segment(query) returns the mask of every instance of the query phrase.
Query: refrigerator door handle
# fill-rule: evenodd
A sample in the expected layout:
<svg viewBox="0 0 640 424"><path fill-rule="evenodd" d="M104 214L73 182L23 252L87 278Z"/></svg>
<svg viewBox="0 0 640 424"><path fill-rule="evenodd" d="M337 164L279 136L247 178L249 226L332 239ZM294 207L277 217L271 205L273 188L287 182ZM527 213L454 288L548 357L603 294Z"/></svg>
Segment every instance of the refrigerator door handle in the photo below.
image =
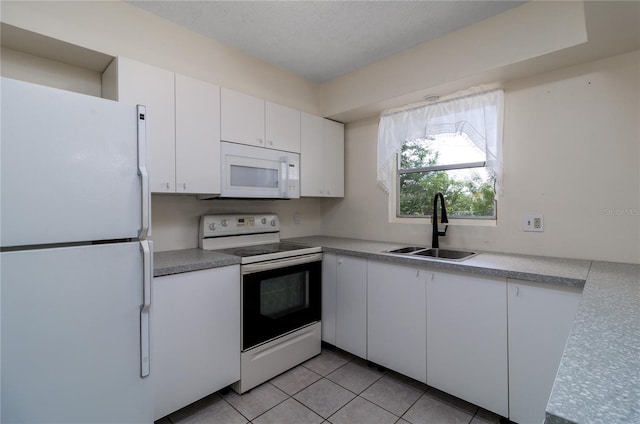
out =
<svg viewBox="0 0 640 424"><path fill-rule="evenodd" d="M140 353L141 367L140 376L144 378L150 374L150 323L149 319L151 302L151 283L153 270L152 249L152 242L145 240L141 240L140 244L143 255L143 304L140 313Z"/></svg>
<svg viewBox="0 0 640 424"><path fill-rule="evenodd" d="M142 223L139 236L140 239L145 239L151 235L150 216L150 201L149 178L147 166L147 162L148 154L147 149L146 126L146 107L141 105L137 105L137 117L138 139L138 173L141 177L141 185L142 219Z"/></svg>

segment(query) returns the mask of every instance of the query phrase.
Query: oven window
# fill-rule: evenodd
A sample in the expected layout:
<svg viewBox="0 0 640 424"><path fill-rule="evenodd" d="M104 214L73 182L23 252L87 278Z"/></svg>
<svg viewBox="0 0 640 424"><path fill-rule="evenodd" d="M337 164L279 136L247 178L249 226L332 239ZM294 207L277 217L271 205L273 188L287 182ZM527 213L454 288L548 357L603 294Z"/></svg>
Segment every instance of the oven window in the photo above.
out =
<svg viewBox="0 0 640 424"><path fill-rule="evenodd" d="M277 319L284 316L309 307L308 288L308 272L298 272L274 278L265 279L261 281L260 292L260 314L273 319Z"/></svg>
<svg viewBox="0 0 640 424"><path fill-rule="evenodd" d="M231 186L236 187L240 186L245 187L277 188L279 180L278 175L278 170L269 168L231 165L230 170L230 182Z"/></svg>
<svg viewBox="0 0 640 424"><path fill-rule="evenodd" d="M242 350L247 349L312 323L320 321L321 317L321 261L312 262L245 274L242 278Z"/></svg>

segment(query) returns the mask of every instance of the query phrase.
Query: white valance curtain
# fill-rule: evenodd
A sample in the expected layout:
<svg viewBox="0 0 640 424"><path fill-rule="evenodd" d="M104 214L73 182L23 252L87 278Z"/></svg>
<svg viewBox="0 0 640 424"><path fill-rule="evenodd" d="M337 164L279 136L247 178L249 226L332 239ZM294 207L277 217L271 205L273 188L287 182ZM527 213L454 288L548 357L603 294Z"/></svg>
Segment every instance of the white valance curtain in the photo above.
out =
<svg viewBox="0 0 640 424"><path fill-rule="evenodd" d="M405 141L423 139L437 134L452 133L465 133L476 146L486 153L486 167L496 178L496 195L501 194L502 171L502 155L503 101L504 95L501 89L486 91L475 89L468 94L448 100L400 110L383 113L380 119L378 134L378 152L377 175L378 183L388 194L395 180L396 157Z"/></svg>

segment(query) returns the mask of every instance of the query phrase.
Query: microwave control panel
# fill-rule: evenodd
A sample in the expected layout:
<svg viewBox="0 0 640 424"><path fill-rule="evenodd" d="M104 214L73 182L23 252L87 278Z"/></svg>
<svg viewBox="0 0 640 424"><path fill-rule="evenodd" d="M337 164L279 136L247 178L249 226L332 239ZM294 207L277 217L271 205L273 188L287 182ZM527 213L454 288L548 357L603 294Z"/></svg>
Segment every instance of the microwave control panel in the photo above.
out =
<svg viewBox="0 0 640 424"><path fill-rule="evenodd" d="M299 198L299 177L298 168L295 163L288 163L288 177L287 179L288 183L288 194L287 192L289 198Z"/></svg>

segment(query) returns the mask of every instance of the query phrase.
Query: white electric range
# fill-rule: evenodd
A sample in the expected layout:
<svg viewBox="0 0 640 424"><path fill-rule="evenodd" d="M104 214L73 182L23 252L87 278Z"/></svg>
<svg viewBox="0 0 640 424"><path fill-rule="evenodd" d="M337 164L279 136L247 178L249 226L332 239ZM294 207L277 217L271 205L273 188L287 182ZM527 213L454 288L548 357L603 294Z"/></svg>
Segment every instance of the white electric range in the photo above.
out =
<svg viewBox="0 0 640 424"><path fill-rule="evenodd" d="M206 215L201 217L199 245L206 250L214 250L241 258L241 357L241 380L232 386L238 393L243 393L321 352L321 283L322 255L320 247L309 247L280 242L280 226L278 216L273 214L228 215Z"/></svg>

